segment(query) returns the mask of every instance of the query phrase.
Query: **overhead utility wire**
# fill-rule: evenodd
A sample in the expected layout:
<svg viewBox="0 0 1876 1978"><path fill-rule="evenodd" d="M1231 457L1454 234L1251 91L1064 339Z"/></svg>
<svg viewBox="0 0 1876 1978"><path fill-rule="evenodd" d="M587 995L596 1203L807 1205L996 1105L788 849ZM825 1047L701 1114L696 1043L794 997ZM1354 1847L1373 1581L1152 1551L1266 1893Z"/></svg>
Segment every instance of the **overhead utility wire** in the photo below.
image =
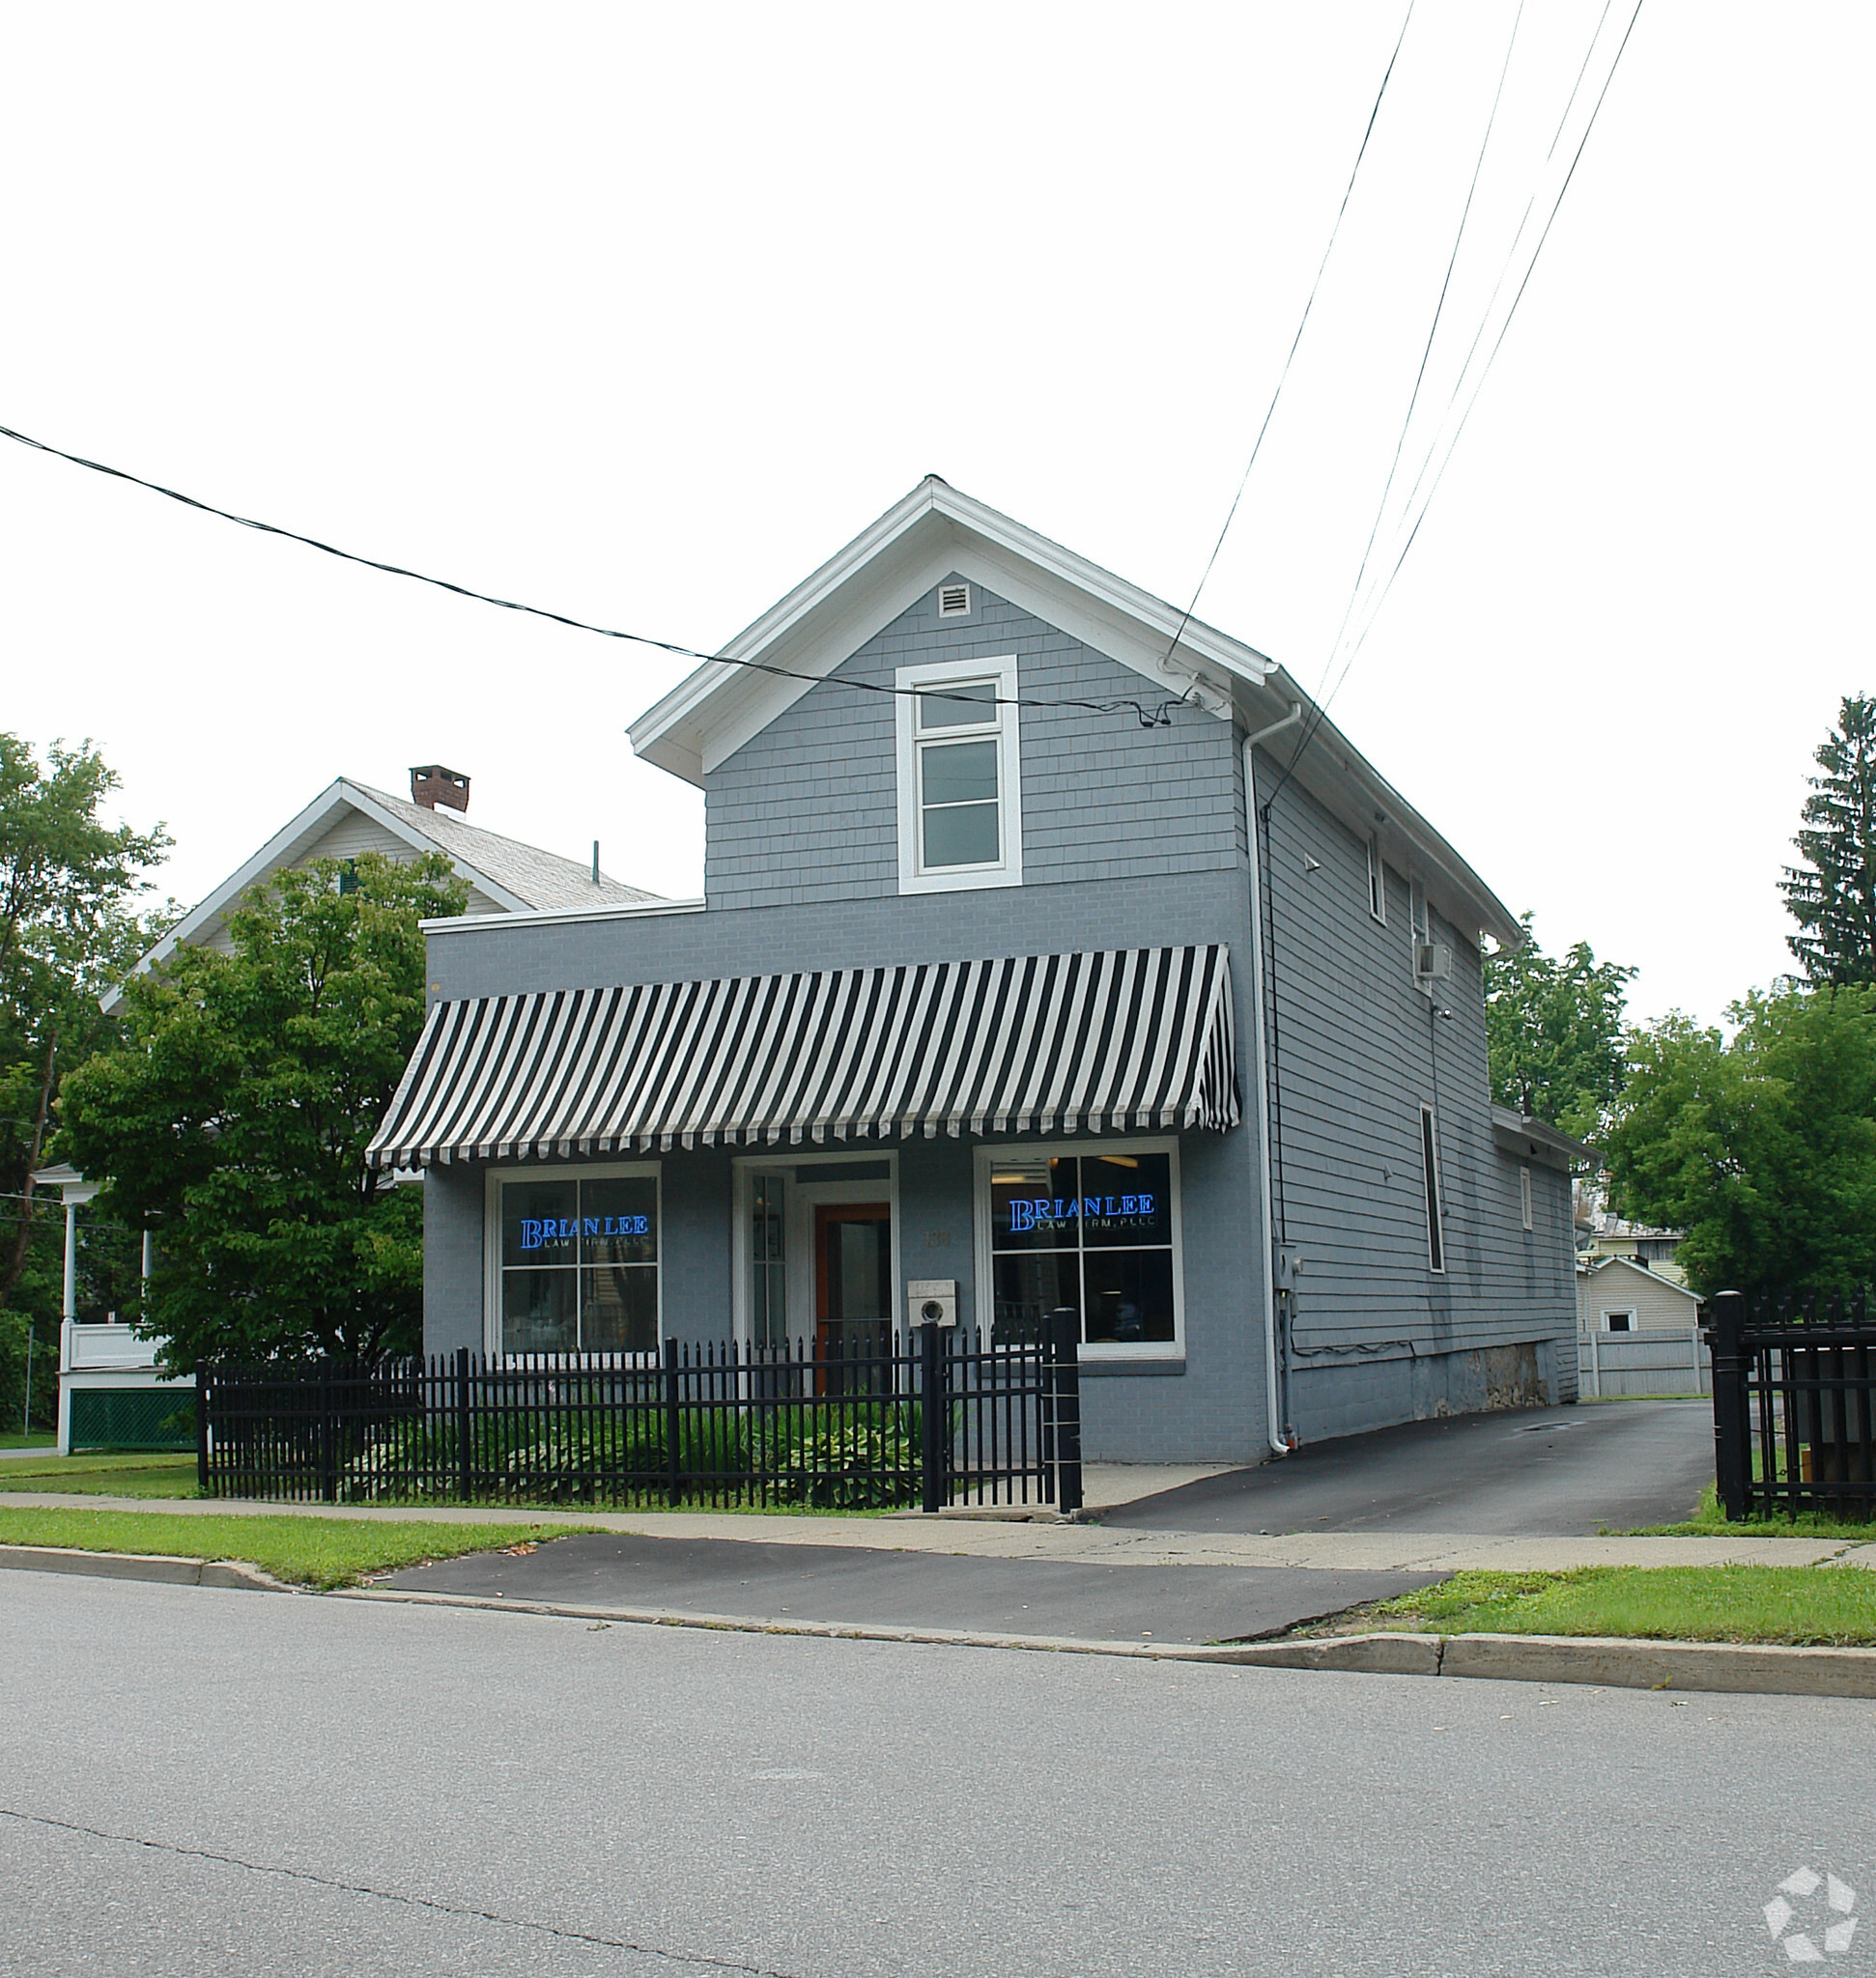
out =
<svg viewBox="0 0 1876 1978"><path fill-rule="evenodd" d="M1520 0L1487 123L1412 388L1390 465L1343 617L1324 662L1316 692L1320 697L1358 598L1399 468L1404 449L1422 388L1497 116L1524 9L1524 0Z"/></svg>
<svg viewBox="0 0 1876 1978"><path fill-rule="evenodd" d="M1189 623L1237 511L1297 351L1351 196L1416 1L1409 0L1401 29L1377 94L1337 214L1278 380L1255 439L1252 451L1214 546L1169 645L1162 664L1169 664Z"/></svg>
<svg viewBox="0 0 1876 1978"><path fill-rule="evenodd" d="M1362 628L1329 693L1314 710L1288 766L1268 801L1273 801L1297 766L1302 756L1326 721L1328 709L1343 685L1397 578L1429 509L1474 405L1505 338L1518 306L1528 284L1584 150L1640 12L1644 0L1636 0L1635 7L1604 80L1568 170L1554 199L1517 292L1501 325L1460 420L1447 443L1437 470L1414 520L1385 579L1380 582L1371 609L1367 610ZM1447 408L1449 412L1464 386L1464 366L1462 370ZM1565 111L1565 122L1578 93L1574 88ZM1488 302L1485 319L1481 321L1480 337L1490 315L1492 303ZM1515 258L1517 241L1523 232L1522 225L1514 239L1512 254ZM1422 477L1433 457L1430 449L1427 462L1422 464ZM1600 38L1602 24L1600 18L1597 33L1592 39L1592 53L1595 40ZM1608 8L1606 4L1603 19L1606 17ZM1480 338L1475 336L1473 350ZM1578 87L1582 79L1579 71ZM1493 299L1498 292L1494 287ZM1415 491L1420 484L1416 479ZM1507 271L1511 263L1508 259Z"/></svg>
<svg viewBox="0 0 1876 1978"><path fill-rule="evenodd" d="M146 489L193 509L260 532L296 542L339 559L436 587L472 601L545 619L574 629L703 662L734 666L813 685L832 684L888 695L952 700L981 705L1076 709L1100 714L1134 713L1143 727L1167 726L1178 697L1150 708L1132 699L1096 700L1010 696L923 688L901 688L838 674L814 675L757 661L705 652L645 635L600 626L540 607L500 598L441 579L354 552L276 524L230 512L173 489L105 464L78 456L0 424L0 437L88 469Z"/></svg>
<svg viewBox="0 0 1876 1978"><path fill-rule="evenodd" d="M1549 169L1574 111L1596 48L1600 44L1614 0L1605 0L1604 8L1589 42L1542 164L1539 169L1524 210L1488 300L1482 312L1464 358L1455 376L1453 387L1422 460L1414 481L1402 507L1402 523L1413 511L1414 503L1426 479L1427 473L1440 448L1440 439L1453 410L1458 403L1471 370L1472 361L1492 320L1493 311L1506 281L1519 258L1519 253L1541 189L1543 174ZM1372 612L1364 619L1362 632L1357 636L1357 645L1374 620ZM1334 662L1336 648L1332 647L1329 661L1323 671L1324 681ZM1372 602L1375 594L1372 586L1368 598L1363 600L1364 608ZM1451 445L1458 438L1456 430L1444 457L1450 458ZM1344 630L1348 621L1345 616Z"/></svg>

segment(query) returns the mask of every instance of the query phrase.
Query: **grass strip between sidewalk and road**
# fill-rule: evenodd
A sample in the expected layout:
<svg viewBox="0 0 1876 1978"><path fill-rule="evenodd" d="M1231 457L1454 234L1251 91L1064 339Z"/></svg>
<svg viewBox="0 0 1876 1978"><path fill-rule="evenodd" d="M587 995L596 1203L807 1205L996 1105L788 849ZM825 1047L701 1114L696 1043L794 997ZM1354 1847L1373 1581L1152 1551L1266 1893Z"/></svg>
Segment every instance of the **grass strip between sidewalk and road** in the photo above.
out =
<svg viewBox="0 0 1876 1978"><path fill-rule="evenodd" d="M99 1494L151 1498L189 1498L198 1495L196 1460L192 1455L107 1454L62 1456L48 1449L43 1456L22 1456L0 1463L0 1492L14 1491Z"/></svg>
<svg viewBox="0 0 1876 1978"><path fill-rule="evenodd" d="M451 1524L423 1521L361 1521L306 1517L221 1516L0 1507L0 1543L200 1559L247 1561L279 1580L326 1591L356 1584L368 1574L468 1554L533 1544L582 1528L562 1524L514 1525Z"/></svg>
<svg viewBox="0 0 1876 1978"><path fill-rule="evenodd" d="M1463 1571L1435 1585L1358 1610L1361 1625L1452 1635L1480 1632L1808 1646L1876 1645L1876 1572L1855 1567L1600 1567L1550 1572ZM1347 1631L1353 1615L1342 1617L1337 1631Z"/></svg>

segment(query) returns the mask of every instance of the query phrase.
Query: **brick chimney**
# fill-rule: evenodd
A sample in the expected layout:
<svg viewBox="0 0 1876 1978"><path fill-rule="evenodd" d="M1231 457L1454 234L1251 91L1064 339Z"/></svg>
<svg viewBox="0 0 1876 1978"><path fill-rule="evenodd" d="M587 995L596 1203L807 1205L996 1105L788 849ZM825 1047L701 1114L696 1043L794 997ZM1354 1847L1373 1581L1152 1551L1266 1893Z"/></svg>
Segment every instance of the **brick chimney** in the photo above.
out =
<svg viewBox="0 0 1876 1978"><path fill-rule="evenodd" d="M440 805L463 812L468 811L469 796L469 777L440 765L412 767L410 772L412 799L417 805L434 810Z"/></svg>

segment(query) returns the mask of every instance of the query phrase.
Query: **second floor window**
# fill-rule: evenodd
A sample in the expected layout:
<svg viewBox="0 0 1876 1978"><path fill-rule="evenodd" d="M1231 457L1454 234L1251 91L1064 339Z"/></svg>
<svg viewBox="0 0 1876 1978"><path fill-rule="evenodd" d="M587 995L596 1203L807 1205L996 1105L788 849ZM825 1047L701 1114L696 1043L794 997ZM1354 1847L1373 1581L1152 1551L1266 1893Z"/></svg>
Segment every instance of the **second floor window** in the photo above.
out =
<svg viewBox="0 0 1876 1978"><path fill-rule="evenodd" d="M901 891L924 891L1018 883L1021 875L1014 658L947 663L898 669L898 696L899 853Z"/></svg>

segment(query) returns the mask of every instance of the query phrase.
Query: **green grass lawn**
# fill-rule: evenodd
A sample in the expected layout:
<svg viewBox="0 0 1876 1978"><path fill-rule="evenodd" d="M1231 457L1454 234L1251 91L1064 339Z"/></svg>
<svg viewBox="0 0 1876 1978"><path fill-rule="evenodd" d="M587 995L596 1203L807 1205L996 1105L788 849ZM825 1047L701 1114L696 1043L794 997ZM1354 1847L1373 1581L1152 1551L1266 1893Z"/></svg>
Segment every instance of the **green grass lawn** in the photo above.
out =
<svg viewBox="0 0 1876 1978"><path fill-rule="evenodd" d="M1781 1537L1815 1539L1838 1539L1854 1542L1876 1543L1876 1523L1836 1520L1820 1513L1804 1513L1793 1519L1780 1516L1728 1523L1719 1503L1716 1486L1708 1484L1690 1519L1677 1523L1637 1529L1623 1536Z"/></svg>
<svg viewBox="0 0 1876 1978"><path fill-rule="evenodd" d="M0 1430L0 1450L44 1447L49 1452L55 1448L56 1438L54 1431L47 1429L36 1429L28 1432L14 1430Z"/></svg>
<svg viewBox="0 0 1876 1978"><path fill-rule="evenodd" d="M1377 1626L1449 1634L1488 1632L1838 1646L1876 1644L1876 1572L1851 1567L1593 1568L1551 1573L1462 1572L1435 1586L1370 1607L1363 1617Z"/></svg>
<svg viewBox="0 0 1876 1978"><path fill-rule="evenodd" d="M193 1455L123 1454L60 1456L51 1449L42 1457L18 1457L0 1463L0 1491L71 1492L154 1498L185 1498L196 1495L196 1460Z"/></svg>
<svg viewBox="0 0 1876 1978"><path fill-rule="evenodd" d="M412 1521L383 1522L314 1518L18 1509L0 1506L0 1544L47 1546L215 1560L242 1559L283 1580L323 1590L353 1585L369 1573L562 1536L576 1528L563 1525L468 1525Z"/></svg>

